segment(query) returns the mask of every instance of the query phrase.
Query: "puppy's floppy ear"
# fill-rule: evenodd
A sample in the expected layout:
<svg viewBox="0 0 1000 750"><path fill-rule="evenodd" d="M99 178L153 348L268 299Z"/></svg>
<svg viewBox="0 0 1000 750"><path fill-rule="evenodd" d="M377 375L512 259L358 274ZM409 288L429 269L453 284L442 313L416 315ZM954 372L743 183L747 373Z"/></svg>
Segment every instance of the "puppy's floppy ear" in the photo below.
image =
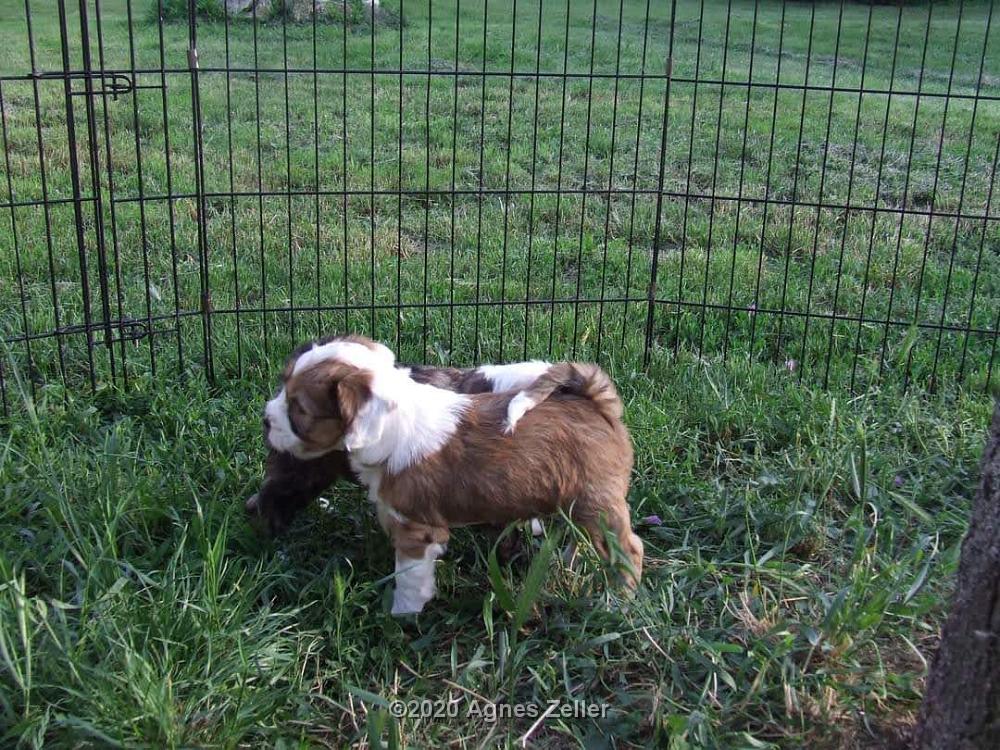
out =
<svg viewBox="0 0 1000 750"><path fill-rule="evenodd" d="M372 395L370 375L360 371L351 374L333 384L333 401L339 405L340 416L345 425L351 425Z"/></svg>
<svg viewBox="0 0 1000 750"><path fill-rule="evenodd" d="M395 403L379 396L372 384L371 373L357 372L337 382L337 398L340 404L341 416L347 428L344 438L344 448L349 452L371 445L379 440L383 432L385 416L395 408Z"/></svg>

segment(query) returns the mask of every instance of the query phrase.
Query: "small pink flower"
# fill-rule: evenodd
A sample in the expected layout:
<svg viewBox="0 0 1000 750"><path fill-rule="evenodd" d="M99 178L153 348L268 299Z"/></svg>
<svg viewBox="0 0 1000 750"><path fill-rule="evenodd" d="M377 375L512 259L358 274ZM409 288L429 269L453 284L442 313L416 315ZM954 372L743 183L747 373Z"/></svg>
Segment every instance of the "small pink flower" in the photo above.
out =
<svg viewBox="0 0 1000 750"><path fill-rule="evenodd" d="M643 518L641 522L645 525L654 526L661 526L663 523L662 519L657 515L650 515Z"/></svg>
<svg viewBox="0 0 1000 750"><path fill-rule="evenodd" d="M902 487L904 483L904 478L900 475L896 475L893 481L894 485L897 489Z"/></svg>
<svg viewBox="0 0 1000 750"><path fill-rule="evenodd" d="M784 364L786 369L791 373L797 372L798 364L797 360L793 359L787 359Z"/></svg>

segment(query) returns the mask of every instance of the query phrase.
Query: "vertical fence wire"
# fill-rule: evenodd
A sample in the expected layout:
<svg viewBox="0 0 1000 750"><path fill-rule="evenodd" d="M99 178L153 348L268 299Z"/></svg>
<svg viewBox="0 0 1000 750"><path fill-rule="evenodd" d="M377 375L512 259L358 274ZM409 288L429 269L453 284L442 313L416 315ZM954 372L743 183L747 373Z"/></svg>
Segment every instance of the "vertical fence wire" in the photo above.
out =
<svg viewBox="0 0 1000 750"><path fill-rule="evenodd" d="M965 322L961 357L958 372L958 377L960 381L964 374L973 314L975 309L976 296L978 291L984 251L988 228L988 221L985 217L991 213L995 183L996 184L998 159L1000 155L1000 132L998 132L992 162L984 213L981 225L980 239L975 270L968 311ZM998 327L995 322L994 327L994 353ZM991 378L987 377L986 389L989 389ZM992 373L992 355L991 353L989 372Z"/></svg>
<svg viewBox="0 0 1000 750"><path fill-rule="evenodd" d="M314 194L315 234L314 240L315 244L314 270L316 281L315 293L316 297L315 306L316 329L315 337L320 338L323 334L322 311L321 257L322 219L320 197L320 149L319 126L320 113L319 108L318 36L318 21L316 13L312 15L311 34L311 51L313 74L313 154L314 172L313 176Z"/></svg>
<svg viewBox="0 0 1000 750"><path fill-rule="evenodd" d="M772 171L774 165L775 143L777 132L777 119L785 36L786 4L782 2L779 26L779 35L769 134L768 155L764 186L761 226L757 251L757 261L753 296L750 305L750 330L748 360L752 365L756 349L756 336L760 318L761 294L765 253L765 242L768 223L768 215L771 204Z"/></svg>
<svg viewBox="0 0 1000 750"><path fill-rule="evenodd" d="M726 361L729 349L729 339L733 315L733 302L741 215L744 201L744 184L748 152L747 147L750 121L752 86L747 85L744 112L736 206L732 253L726 302L725 328L723 337L722 360ZM754 0L747 79L748 84L754 81L754 65L756 56L759 6L759 0Z"/></svg>
<svg viewBox="0 0 1000 750"><path fill-rule="evenodd" d="M880 199L884 169L888 131L894 88L896 80L900 35L902 24L903 11L901 2L897 10L889 84L889 92L886 96L885 113L882 122L878 164L870 226L862 284L862 293L851 366L850 389L854 390L857 377L857 370L861 347L861 339L868 295L868 289L878 216L877 208ZM829 383L830 365L831 356L828 350L824 375L824 387ZM828 347L832 346L833 334L833 325L831 321L830 336ZM842 239L842 244L846 239L846 226ZM859 117L861 99L859 94Z"/></svg>
<svg viewBox="0 0 1000 750"><path fill-rule="evenodd" d="M207 235L207 207L205 194L204 153L202 109L200 94L200 65L197 41L197 27L196 0L189 0L188 13L189 17L188 54L188 63L190 71L192 126L196 210L195 218L196 226L200 292L199 297L202 331L203 365L209 380L214 380L214 366L212 348L212 307L210 281L209 246Z"/></svg>
<svg viewBox="0 0 1000 750"><path fill-rule="evenodd" d="M394 317L396 352L400 351L402 347L402 263L403 247L402 243L403 227L403 174L404 144L404 51L403 24L399 23L398 56L399 73L398 78L398 116L397 125L398 129L397 176L398 191L397 196L397 220L395 278L396 294L396 313ZM404 2L400 0L400 15L404 9Z"/></svg>
<svg viewBox="0 0 1000 750"><path fill-rule="evenodd" d="M976 119L979 112L979 98L985 67L990 32L993 16L993 4L989 9L976 79L976 97L973 99L969 130L963 164L961 182L956 210L961 213L963 208L975 133ZM934 352L933 364L929 381L931 390L936 387L938 365L950 292L951 288L960 227L960 221L957 217L954 222L954 230L950 245L948 268L937 331L937 339ZM978 280L979 267L977 263L976 278L973 283L974 289ZM961 5L957 34L959 33L961 24ZM991 170L990 191L992 190L992 173L995 169ZM961 378L961 366L957 377ZM989 196L986 210L988 213Z"/></svg>
<svg viewBox="0 0 1000 750"><path fill-rule="evenodd" d="M459 123L459 76L461 31L460 23L461 15L461 0L456 0L455 5L454 67L452 113L450 188L450 219L449 226L450 248L449 257L448 330L447 361L450 366L454 363L455 324L455 280L456 258L456 206L458 197L457 192L457 143Z"/></svg>
<svg viewBox="0 0 1000 750"><path fill-rule="evenodd" d="M350 328L349 302L350 298L349 253L349 186L348 163L348 27L346 21L342 26L342 71L341 126L342 160L342 173L341 177L342 191L342 246L343 320L343 329L348 332Z"/></svg>
<svg viewBox="0 0 1000 750"><path fill-rule="evenodd" d="M580 233L576 261L576 282L573 309L573 331L571 347L571 358L576 359L577 355L579 312L583 266L583 254L587 204L589 172L591 161L590 147L592 131L594 68L596 45L597 14L598 8L597 0L594 0L591 24L591 30L587 102L584 145L584 161L582 183L584 188L581 197L581 204Z"/></svg>
<svg viewBox="0 0 1000 750"><path fill-rule="evenodd" d="M723 128L722 123L724 104L732 11L732 0L727 0L723 50L719 88L719 103L717 119L710 194L708 212L708 228L705 249L705 270L702 291L702 301L699 313L698 356L702 355L704 340L711 260L713 233L716 215L716 199L720 148Z"/></svg>
<svg viewBox="0 0 1000 750"><path fill-rule="evenodd" d="M177 242L175 193L173 187L172 153L168 109L168 89L166 71L166 47L164 35L164 13L163 0L157 0L157 35L159 62L159 81L161 105L162 129L164 145L165 183L169 223L169 240L171 260L171 274L174 310L173 316L178 370L183 373L185 368L184 346L181 325L181 314L178 251Z"/></svg>
<svg viewBox="0 0 1000 750"><path fill-rule="evenodd" d="M91 391L95 391L97 386L94 357L94 342L90 295L90 281L88 257L86 246L82 191L79 160L76 147L77 139L71 75L72 66L70 57L68 25L65 0L59 0L58 6L61 49L64 78L64 91L66 118L67 144L72 187L76 242L81 285L80 285L86 340L88 375Z"/></svg>
<svg viewBox="0 0 1000 750"><path fill-rule="evenodd" d="M429 244L431 192L430 182L431 176L431 101L433 61L432 52L433 26L433 0L428 0L427 7L428 20L427 43L427 68L424 117L425 149L424 218L422 297L421 311L422 315L422 330L421 363L427 364L428 342L428 277L430 248ZM402 32L402 0L400 0L400 20L399 27ZM502 358L502 323L501 325L501 360ZM402 41L399 46L402 50Z"/></svg>
<svg viewBox="0 0 1000 750"><path fill-rule="evenodd" d="M139 226L146 325L147 332L153 331L153 321L150 264L150 246L146 211L145 182L143 170L139 118L139 96L133 96L131 101L134 150L136 169L136 190L138 197ZM137 69L133 9L133 0L127 0L126 4L128 39L129 71L134 81ZM154 344L154 337L149 335L147 341L150 374L155 378L156 374L156 354Z"/></svg>
<svg viewBox="0 0 1000 750"><path fill-rule="evenodd" d="M54 329L56 333L59 371L64 389L67 385L65 345L62 330L60 305L56 282L56 278L51 210L46 159L42 131L42 119L40 97L40 86L37 74L39 70L31 17L31 6L29 0L25 0L24 8L25 12L27 44L31 68L32 96L38 166L38 172L43 212L48 278ZM12 234L16 222L12 213ZM15 196L10 192L9 198L12 204ZM29 336L29 329L24 327L24 335Z"/></svg>
<svg viewBox="0 0 1000 750"><path fill-rule="evenodd" d="M928 8L916 92L913 117L911 124L906 167L904 173L904 185L902 193L902 205L906 205L909 194L914 152L921 99L921 93L923 86L934 4L928 4ZM900 213L897 228L893 265L889 287L889 296L881 340L878 377L882 379L887 359L887 351L890 329L893 318L893 306L897 285L897 276L902 248L904 222L906 217L904 213Z"/></svg>
<svg viewBox="0 0 1000 750"><path fill-rule="evenodd" d="M860 76L859 91L857 99L847 188L845 202L848 207L851 205L857 159L857 148L859 131L862 117L862 109L872 27L872 7L869 6L865 33ZM824 372L824 385L828 381L836 324L836 313L839 299L850 216L850 208L846 208L844 216L838 258L836 280L832 306L833 314L830 318L827 354ZM810 296L807 302L806 315L800 359L803 364L799 371L800 382L805 371L806 349L808 340L809 312L816 258L816 244L820 229L820 209L817 209L814 243L813 261L810 272ZM829 152L828 142L824 152L824 175ZM842 21L838 21L838 50L839 52L840 32ZM822 202L822 177L819 201ZM829 121L828 119L827 141L829 141ZM833 94L831 94L830 106L832 111ZM876 217L873 212L873 224ZM841 18L843 11L843 3L841 9Z"/></svg>
<svg viewBox="0 0 1000 750"><path fill-rule="evenodd" d="M777 332L773 347L773 358L777 359L783 343L783 326L786 315L786 305L795 223L805 129L805 118L810 75L813 59L812 52L815 35L816 0L811 4L804 77L801 96L792 183L788 223L786 232L787 238L784 255L784 263L781 286L781 295L777 318ZM786 361L786 367L795 367L790 361Z"/></svg>
<svg viewBox="0 0 1000 750"><path fill-rule="evenodd" d="M920 312L924 282L935 214L935 208L938 198L938 191L947 125L952 88L954 81L954 72L961 34L965 0L960 0L955 33L951 54L951 65L949 70L946 94L941 123L930 203L930 211L927 217L924 245L917 283L917 291L912 320L916 323L920 323ZM909 385L915 347L911 346L907 354L904 376L904 389ZM962 176L962 189L963 194L967 171ZM959 202L959 212L962 206Z"/></svg>
<svg viewBox="0 0 1000 750"><path fill-rule="evenodd" d="M229 192L230 236L230 247L233 276L233 293L235 313L236 372L238 377L243 376L243 337L241 321L241 304L239 270L239 255L237 239L234 150L232 120L233 122L231 55L231 21L229 4L225 3L223 20L224 32L225 85L227 165ZM319 184L317 175L316 186L317 203L319 198ZM319 230L319 213L317 207L317 238Z"/></svg>
<svg viewBox="0 0 1000 750"><path fill-rule="evenodd" d="M647 66L647 55L649 47L649 28L651 0L646 0L643 28L636 129L632 167L632 188L630 196L629 225L627 235L627 252L625 278L625 298L622 311L622 326L620 342L621 349L625 346L628 331L629 309L632 286L633 260L635 248L635 215L639 181L639 170L644 100Z"/></svg>
<svg viewBox="0 0 1000 750"><path fill-rule="evenodd" d="M15 196L12 178L10 155L11 148L8 131L7 118L2 80L0 83L0 126L2 126L2 139L6 177L7 193L10 204L10 221L12 246L14 254L14 265L20 308L22 329L25 333L23 344L30 376L35 367L30 335L31 327L28 320L27 303L27 297L24 286L24 273L21 254L21 246L18 235L16 210L14 206ZM35 393L34 377L30 377L32 397ZM6 413L6 392L0 385L0 390L4 390L4 413Z"/></svg>
<svg viewBox="0 0 1000 750"><path fill-rule="evenodd" d="M700 0L698 17L697 48L695 57L691 112L689 130L687 164L684 192L679 267L677 278L677 306L673 339L673 351L675 358L679 351L681 339L681 323L682 303L685 297L684 288L685 264L688 246L688 224L692 195L692 177L694 165L695 137L697 125L698 94L701 70L705 1ZM654 254L659 252L658 243L654 243Z"/></svg>
<svg viewBox="0 0 1000 750"><path fill-rule="evenodd" d="M370 154L369 158L370 192L370 213L369 217L370 237L370 290L371 298L369 331L372 336L376 336L376 218L377 214L375 177L376 131L376 15L373 7L370 16L370 48L371 54L370 63L371 67L370 84L371 95L369 112L370 134Z"/></svg>
<svg viewBox="0 0 1000 750"><path fill-rule="evenodd" d="M596 358L599 362L601 358L608 257L608 247L614 185L614 164L618 118L619 91L621 64L622 31L624 24L624 0L619 0L618 19L618 28L615 47L615 68L612 98L612 114L610 132L607 199L605 205L605 214L598 315L597 322Z"/></svg>
<svg viewBox="0 0 1000 750"><path fill-rule="evenodd" d="M667 154L667 143L670 108L671 85L673 76L674 36L676 24L677 0L672 0L671 4L667 58L665 62L666 78L664 87L659 154L659 165L657 182L651 268L647 297L647 313L643 346L643 366L649 365L655 319L655 303L656 299L664 198L664 183ZM683 249L680 261L683 265ZM700 31L699 33L699 51L700 49Z"/></svg>
<svg viewBox="0 0 1000 750"><path fill-rule="evenodd" d="M522 360L528 360L531 304L532 254L534 249L535 231L535 209L538 157L538 136L540 101L542 39L544 12L544 0L538 0L538 19L536 33L534 97L532 115L532 136L529 199L526 256L524 314L523 344L521 356Z"/></svg>
<svg viewBox="0 0 1000 750"><path fill-rule="evenodd" d="M294 246L292 216L292 202L291 135L289 89L287 14L281 14L283 77L285 140L285 180L287 188L285 204L286 204L288 283L289 328L292 341L296 340L295 295L293 250Z"/></svg>
<svg viewBox="0 0 1000 750"><path fill-rule="evenodd" d="M117 311L117 320L122 321L124 317L123 287L117 211L115 200L115 169L112 156L112 132L109 115L108 98L108 88L101 84L100 95L103 127L104 155L106 170L106 190L109 197L108 201L112 251L112 262L115 285L115 299ZM106 68L105 51L101 4L100 0L94 0L95 4L94 9L97 35L99 68L102 72ZM126 336L118 334L120 365L123 383L128 386L128 371L126 355ZM99 172L96 178L99 192L101 189ZM114 352L109 350L109 356L114 357ZM107 320L108 331L112 321Z"/></svg>
<svg viewBox="0 0 1000 750"><path fill-rule="evenodd" d="M479 193L476 200L477 212L476 245L474 326L472 345L474 354L472 363L479 364L482 352L480 341L480 309L482 274L482 237L483 215L483 194L485 182L485 166L484 162L486 149L485 134L486 112L487 63L488 23L489 0L484 0L482 22L482 50L479 130L478 179Z"/></svg>
<svg viewBox="0 0 1000 750"><path fill-rule="evenodd" d="M558 161L555 193L556 197L552 246L552 267L549 297L551 301L549 307L549 322L547 356L551 358L553 351L556 305L556 282L559 251L559 237L562 199L564 146L565 142L566 108L568 74L569 44L571 23L570 16L570 0L567 0L565 8L565 28L563 44L563 58L561 82L559 133L557 152Z"/></svg>
<svg viewBox="0 0 1000 750"><path fill-rule="evenodd" d="M112 383L117 377L111 323L112 319L107 258L104 207L104 193L101 182L100 154L96 110L92 58L87 0L78 0L80 37L85 90L84 103L91 188L89 199L93 209L93 219L97 260L98 283L104 340Z"/></svg>
<svg viewBox="0 0 1000 750"><path fill-rule="evenodd" d="M806 370L806 353L817 257L819 246L823 199L830 153L830 139L834 108L834 88L837 83L837 75L841 46L845 0L841 0L838 13L837 28L834 49L834 62L831 77L831 89L828 96L827 114L816 209L814 221L813 244L811 255L802 342L799 357L798 377L800 382ZM861 113L861 98L859 94L855 124L854 146L852 153L846 203L850 206L850 198L853 181L858 127L860 123ZM867 29L865 39L865 50L862 62L861 83L860 87L864 89L864 78L872 13L869 5ZM849 222L849 209L844 218L844 238ZM843 264L843 247L842 243L839 265ZM832 331L835 324L835 318L831 317L830 326ZM839 290L839 282L833 296L836 300ZM836 311L836 301L832 309Z"/></svg>
<svg viewBox="0 0 1000 750"><path fill-rule="evenodd" d="M501 268L499 324L499 336L497 361L504 361L504 345L506 302L507 263L508 251L510 211L511 198L510 187L514 91L515 69L515 59L517 40L517 0L513 0L511 30L510 61L507 96L508 100L506 138L508 146L506 150L503 203L503 222Z"/></svg>

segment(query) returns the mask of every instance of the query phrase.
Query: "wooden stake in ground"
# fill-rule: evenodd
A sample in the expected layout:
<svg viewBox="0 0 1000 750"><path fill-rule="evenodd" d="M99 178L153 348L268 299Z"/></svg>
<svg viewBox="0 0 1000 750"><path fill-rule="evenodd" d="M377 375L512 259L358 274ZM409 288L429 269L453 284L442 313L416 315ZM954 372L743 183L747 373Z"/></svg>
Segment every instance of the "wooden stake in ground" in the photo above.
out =
<svg viewBox="0 0 1000 750"><path fill-rule="evenodd" d="M983 456L981 484L974 503L969 530L962 546L956 589L948 618L943 628L939 650L932 665L917 731L917 746L924 748L945 748L956 750L978 748L1000 749L1000 401L994 413L990 438Z"/></svg>

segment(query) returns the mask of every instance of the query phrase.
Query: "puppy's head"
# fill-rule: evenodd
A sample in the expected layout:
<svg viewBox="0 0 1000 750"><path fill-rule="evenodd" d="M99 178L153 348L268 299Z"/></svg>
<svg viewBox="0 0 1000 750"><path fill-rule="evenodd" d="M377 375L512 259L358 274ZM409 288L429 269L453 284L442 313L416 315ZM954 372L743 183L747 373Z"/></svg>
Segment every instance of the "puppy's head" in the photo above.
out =
<svg viewBox="0 0 1000 750"><path fill-rule="evenodd" d="M381 436L385 415L394 405L380 394L379 382L394 371L394 356L386 347L364 340L338 340L301 350L289 362L284 371L282 387L265 408L264 423L266 443L273 449L306 460L319 457L337 449L354 450L376 442Z"/></svg>

